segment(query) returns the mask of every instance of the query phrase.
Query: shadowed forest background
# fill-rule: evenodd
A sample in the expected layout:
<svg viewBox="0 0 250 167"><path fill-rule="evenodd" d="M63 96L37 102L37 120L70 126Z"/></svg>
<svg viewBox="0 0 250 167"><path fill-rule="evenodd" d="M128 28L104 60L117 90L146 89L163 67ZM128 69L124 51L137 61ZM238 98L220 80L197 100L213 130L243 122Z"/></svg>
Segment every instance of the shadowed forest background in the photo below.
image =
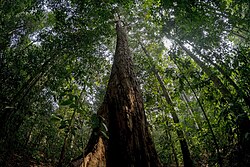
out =
<svg viewBox="0 0 250 167"><path fill-rule="evenodd" d="M250 2L246 0L79 0L0 0L0 7L0 166L12 167L49 166L63 167L85 165L91 167L89 157L100 151L105 160L96 158L99 163L96 167L106 166L136 167L145 162L149 166L184 167L250 167L250 17ZM134 145L128 145L131 137L134 141ZM119 80L122 88L115 85ZM119 159L120 165L112 159ZM129 159L127 164L121 161ZM121 154L114 154L122 149Z"/></svg>

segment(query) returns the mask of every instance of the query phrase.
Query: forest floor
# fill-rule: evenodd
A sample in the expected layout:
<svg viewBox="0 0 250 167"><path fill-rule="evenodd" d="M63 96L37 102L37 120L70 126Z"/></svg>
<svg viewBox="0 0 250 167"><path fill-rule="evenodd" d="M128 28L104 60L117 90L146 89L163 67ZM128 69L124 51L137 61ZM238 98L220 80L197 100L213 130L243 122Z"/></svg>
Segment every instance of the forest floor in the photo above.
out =
<svg viewBox="0 0 250 167"><path fill-rule="evenodd" d="M43 161L46 160L46 156L45 158L42 154L37 158L35 158L31 155L26 153L28 152L26 151L22 150L24 151L18 151L20 152L15 151L1 152L0 153L0 167L54 167L57 166L53 163L45 162ZM250 162L249 161L250 159L247 160L247 165L239 164L239 157L235 156L236 157L232 156L233 157L224 157L224 159L223 166L228 167L249 167ZM205 163L207 162L202 162L197 166L204 167L208 167L209 165ZM177 165L173 164L169 164L165 166L174 167ZM179 167L183 167L184 166L179 164ZM40 161L38 160L41 159Z"/></svg>
<svg viewBox="0 0 250 167"><path fill-rule="evenodd" d="M49 163L45 163L39 162L34 158L31 156L24 153L18 152L20 153L14 152L11 152L7 153L1 153L0 156L0 166L7 167L51 167L55 166Z"/></svg>

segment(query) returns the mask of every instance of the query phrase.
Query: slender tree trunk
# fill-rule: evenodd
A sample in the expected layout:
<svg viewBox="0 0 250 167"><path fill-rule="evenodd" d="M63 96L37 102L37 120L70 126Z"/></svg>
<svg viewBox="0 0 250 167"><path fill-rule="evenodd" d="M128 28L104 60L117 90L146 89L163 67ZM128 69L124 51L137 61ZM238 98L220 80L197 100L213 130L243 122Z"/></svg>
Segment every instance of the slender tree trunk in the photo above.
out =
<svg viewBox="0 0 250 167"><path fill-rule="evenodd" d="M0 133L5 134L4 136L8 136L8 133L5 132L9 130L6 127L9 122L16 122L12 120L14 117L16 113L21 111L20 109L23 104L22 102L28 95L35 86L42 78L48 74L48 72L62 59L57 59L60 55L58 51L57 52L57 53L52 52L52 54L54 53L55 55L51 57L47 60L39 67L38 66L37 74L36 74L28 79L14 95L8 104L0 105L0 116L2 120L1 122L0 120ZM71 57L69 54L66 58L66 60ZM18 128L13 126L13 130ZM63 47L60 53L65 49ZM23 115L27 115L27 113L23 113ZM1 139L1 134L0 137Z"/></svg>
<svg viewBox="0 0 250 167"><path fill-rule="evenodd" d="M183 100L184 101L189 112L195 123L196 128L199 130L201 130L201 127L195 117L193 113L194 113L193 109L189 104L189 99L187 97L186 93L183 91L181 95Z"/></svg>
<svg viewBox="0 0 250 167"><path fill-rule="evenodd" d="M212 135L213 140L215 145L215 150L216 148L218 158L218 162L220 166L221 167L223 166L223 164L220 152L219 149L220 151L217 139L215 135L209 119L204 108L202 103L198 97L195 91L186 77L184 75L184 78L194 95L198 103L198 105L199 105L205 119L208 125L208 127ZM176 65L180 71L182 71L179 66L175 60L175 57L173 60Z"/></svg>
<svg viewBox="0 0 250 167"><path fill-rule="evenodd" d="M167 133L167 130L166 132L167 134L166 135L168 136L171 143L171 146L174 158L176 166L177 167L179 167L179 164L177 155L174 145L172 141L172 137L170 133Z"/></svg>
<svg viewBox="0 0 250 167"><path fill-rule="evenodd" d="M29 131L26 139L25 146L27 147L30 142L31 140L32 142L32 133L35 127L34 125L38 118L38 114L36 114L35 118L32 124L32 126Z"/></svg>
<svg viewBox="0 0 250 167"><path fill-rule="evenodd" d="M59 160L57 167L62 167L63 166L63 162L65 155L66 148L67 146L68 138L68 134L66 134L64 138L63 146L62 146Z"/></svg>
<svg viewBox="0 0 250 167"><path fill-rule="evenodd" d="M179 167L179 163L175 147L175 144L173 140L172 139L171 131L169 127L168 128L168 124L169 124L167 119L165 116L164 119L166 122L165 129L165 133L168 141L169 139L172 150L173 155L176 166L177 167ZM163 114L165 115L164 112ZM170 158L171 160L171 157ZM171 161L172 163L172 160Z"/></svg>
<svg viewBox="0 0 250 167"><path fill-rule="evenodd" d="M0 132L4 134L6 129L5 128L12 118L17 111L20 110L22 103L21 103L23 100L29 93L39 80L48 73L48 72L52 67L54 62L58 56L58 55L55 56L47 60L39 69L37 74L29 79L29 80L25 82L22 86L12 98L10 103L5 105L1 105L0 112L2 121L0 123Z"/></svg>
<svg viewBox="0 0 250 167"><path fill-rule="evenodd" d="M176 130L178 136L181 147L182 152L183 156L184 166L187 167L192 167L193 165L193 161L192 161L190 153L186 139L185 139L183 131L179 129ZM170 106L172 110L170 112L173 118L174 123L179 124L179 119L176 112L174 108L174 105L169 94L166 89L164 84L159 75L156 71L155 74L157 78L157 79L160 84L163 91L163 94L167 102Z"/></svg>
<svg viewBox="0 0 250 167"><path fill-rule="evenodd" d="M65 135L63 145L61 149L61 151L59 161L57 167L62 167L63 165L63 163L65 156L66 149L69 142L68 139L71 134L72 125L73 123L73 119L75 118L76 110L77 109L75 109L71 117L68 128L69 128L69 130Z"/></svg>
<svg viewBox="0 0 250 167"><path fill-rule="evenodd" d="M183 50L198 64L201 68L210 78L216 87L219 89L223 96L228 97L232 97L231 93L230 92L226 87L216 75L213 75L212 71L196 56L188 49L178 40L176 40L176 41Z"/></svg>
<svg viewBox="0 0 250 167"><path fill-rule="evenodd" d="M232 114L235 116L236 120L236 127L237 125L239 129L239 133L238 136L239 142L243 149L243 152L250 153L250 143L249 139L245 137L246 134L250 134L250 121L248 117L248 114L244 111L242 107L236 104L234 109L232 109ZM175 39L175 40L184 51L199 65L206 74L210 77L214 84L218 89L221 93L226 101L230 103L235 103L234 98L235 100L235 98L227 88L216 75L213 75L212 71L196 56L182 44L179 40Z"/></svg>
<svg viewBox="0 0 250 167"><path fill-rule="evenodd" d="M74 110L71 116L68 127L69 131L65 134L63 145L61 151L59 161L57 167L61 167L63 166L63 162L65 157L65 154L67 146L70 141L68 141L69 136L71 136L72 128L72 127L74 123L75 115L77 111L77 109L74 109ZM85 84L84 87L81 92L77 100L76 101L76 105L79 105L79 103L81 99L82 95L85 90Z"/></svg>
<svg viewBox="0 0 250 167"><path fill-rule="evenodd" d="M155 76L160 84L161 88L163 92L164 98L165 96L166 101L171 108L171 112L170 112L173 118L174 123L178 124L179 123L179 119L175 110L174 105L168 92L160 76L154 66L153 65L152 70ZM193 161L192 161L190 153L186 139L185 139L183 131L179 129L176 130L178 136L181 147L182 152L183 156L184 166L187 167L192 167L193 165ZM140 41L139 42L146 56L150 59L152 59L150 55L149 54L146 49Z"/></svg>
<svg viewBox="0 0 250 167"><path fill-rule="evenodd" d="M151 137L147 125L144 109L142 96L139 87L135 74L134 75L132 60L129 49L126 33L121 21L118 21L116 25L117 38L116 53L115 51L114 61L107 89L102 106L98 111L98 115L103 118L105 124L108 125L108 138L104 136L101 128L94 129L84 154L84 161L81 166L88 167L155 167L160 167L162 166L159 160Z"/></svg>
<svg viewBox="0 0 250 167"><path fill-rule="evenodd" d="M242 97L244 100L246 105L250 108L250 98L244 91L240 89L238 85L234 82L224 69L223 69L218 65L212 61L209 57L202 54L199 50L199 49L194 46L195 45L190 44L198 54L202 57L209 63L215 67L224 77L234 88L236 91L239 97Z"/></svg>

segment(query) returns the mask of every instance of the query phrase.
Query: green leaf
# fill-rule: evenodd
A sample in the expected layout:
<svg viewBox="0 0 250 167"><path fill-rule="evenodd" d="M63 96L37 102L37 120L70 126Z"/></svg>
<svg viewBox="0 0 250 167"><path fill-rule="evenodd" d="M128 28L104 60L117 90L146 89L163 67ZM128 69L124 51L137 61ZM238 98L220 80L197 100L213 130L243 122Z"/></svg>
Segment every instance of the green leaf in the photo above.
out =
<svg viewBox="0 0 250 167"><path fill-rule="evenodd" d="M248 139L250 135L250 133L247 132L244 137L246 138L244 139Z"/></svg>
<svg viewBox="0 0 250 167"><path fill-rule="evenodd" d="M51 121L54 122L61 121L62 118L61 118L54 114L52 114Z"/></svg>
<svg viewBox="0 0 250 167"><path fill-rule="evenodd" d="M71 104L72 102L72 100L70 99L66 100L65 100L60 103L61 106L66 106Z"/></svg>
<svg viewBox="0 0 250 167"><path fill-rule="evenodd" d="M99 118L97 114L93 114L91 118L92 128L97 128L101 125L100 124Z"/></svg>
<svg viewBox="0 0 250 167"><path fill-rule="evenodd" d="M105 138L109 139L109 137L106 132L102 131L101 132L104 136Z"/></svg>
<svg viewBox="0 0 250 167"><path fill-rule="evenodd" d="M62 123L61 124L59 128L60 129L66 128L68 125L68 120L64 120L60 122Z"/></svg>
<svg viewBox="0 0 250 167"><path fill-rule="evenodd" d="M102 127L104 127L105 131L108 131L108 129L105 123L103 121L102 123Z"/></svg>

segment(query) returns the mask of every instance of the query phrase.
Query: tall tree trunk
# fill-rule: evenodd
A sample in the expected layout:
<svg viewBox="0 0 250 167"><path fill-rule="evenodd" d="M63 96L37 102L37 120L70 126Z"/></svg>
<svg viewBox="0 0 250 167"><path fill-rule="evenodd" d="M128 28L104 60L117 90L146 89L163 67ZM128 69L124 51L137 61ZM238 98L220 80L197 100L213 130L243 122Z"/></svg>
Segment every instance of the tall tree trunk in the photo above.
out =
<svg viewBox="0 0 250 167"><path fill-rule="evenodd" d="M207 123L208 125L208 127L212 135L213 140L215 145L216 153L217 151L218 163L220 167L224 166L222 164L222 158L221 158L219 146L215 135L210 122L206 113L203 107L196 94L189 83L188 81L188 84L190 87L200 107ZM187 101L188 103L188 100L186 96L185 92L183 92L183 96Z"/></svg>
<svg viewBox="0 0 250 167"><path fill-rule="evenodd" d="M161 166L148 129L145 114L142 97L136 77L133 70L133 64L128 45L126 32L122 26L120 21L118 21L116 26L117 36L117 43L113 66L104 103L107 104L109 119L109 137L107 157L107 166L112 167L122 166L131 167L138 167Z"/></svg>
<svg viewBox="0 0 250 167"><path fill-rule="evenodd" d="M174 143L173 143L171 134L166 131L166 135L168 136L171 143L170 145L171 145L172 150L175 162L176 166L177 167L179 167L179 164L177 155L174 145Z"/></svg>
<svg viewBox="0 0 250 167"><path fill-rule="evenodd" d="M101 127L94 129L84 154L84 161L81 166L88 167L144 167L160 167L162 166L159 160L151 137L147 125L142 97L136 77L133 70L133 64L128 45L127 36L124 28L120 20L116 24L117 39L116 52L115 51L114 61L104 101L101 108L99 109L98 114L106 125L108 125L108 137L104 136Z"/></svg>
<svg viewBox="0 0 250 167"><path fill-rule="evenodd" d="M203 55L199 49L192 44L190 42L190 44L194 49L196 53L197 53L209 63L215 67L215 69L217 69L232 86L233 86L237 93L239 97L243 98L247 106L250 108L250 97L246 94L247 93L243 91L227 73L226 71L217 64L210 59L209 56Z"/></svg>
<svg viewBox="0 0 250 167"><path fill-rule="evenodd" d="M201 130L201 125L200 127L199 123L195 117L193 113L194 113L194 111L192 107L190 106L189 102L190 102L188 98L187 97L186 93L183 91L181 95L181 97L183 100L190 114L194 121L195 125L195 128L196 126L197 130Z"/></svg>
<svg viewBox="0 0 250 167"><path fill-rule="evenodd" d="M183 156L184 166L187 167L192 167L193 165L193 161L192 161L190 153L187 142L184 135L183 131L179 129L176 130L178 136L182 152ZM174 123L179 124L180 122L174 107L174 105L168 92L162 80L156 70L155 73L157 79L161 86L163 93L164 96L167 102L171 108L172 109L170 113L173 118Z"/></svg>
<svg viewBox="0 0 250 167"><path fill-rule="evenodd" d="M237 125L239 129L238 140L239 138L239 143L242 147L242 151L246 153L250 153L250 139L245 137L247 136L245 135L250 134L250 121L248 117L248 114L243 110L242 106L235 104L234 108L232 110L232 114L235 116L236 120L236 127ZM235 102L234 100L235 98L229 90L216 75L214 75L210 69L195 55L183 45L183 43L177 39L175 39L175 40L184 51L198 64L201 68L210 78L214 84L222 94L224 99L228 102L234 104Z"/></svg>
<svg viewBox="0 0 250 167"><path fill-rule="evenodd" d="M69 142L70 144L70 141L68 141L70 136L71 136L72 131L72 127L76 112L76 109L75 109L71 117L68 128L69 130L65 135L63 145L61 149L59 161L57 165L57 167L61 167L63 166L63 162L65 157L66 150L68 145Z"/></svg>
<svg viewBox="0 0 250 167"><path fill-rule="evenodd" d="M205 119L207 123L209 129L211 133L214 143L217 154L218 159L218 163L220 167L224 166L223 165L222 156L221 158L220 150L217 139L213 130L212 126L208 117L202 103L198 97L194 89L191 85L189 81L185 75L183 75L184 79L187 83L187 84L190 88L193 93L195 98L196 98L198 105L199 105ZM176 58L174 55L173 60L174 62L181 73L182 70L178 64L176 60Z"/></svg>
<svg viewBox="0 0 250 167"><path fill-rule="evenodd" d="M167 126L169 125L168 121L166 117L164 117L164 119L166 122L165 129L165 133L167 140L169 140L171 148L172 148L173 157L175 162L176 167L179 167L178 155L175 149L175 141L172 140L171 129ZM170 159L171 161L169 162L172 162L171 158L172 160L171 156Z"/></svg>
<svg viewBox="0 0 250 167"><path fill-rule="evenodd" d="M160 84L161 88L163 92L164 98L165 96L166 101L171 108L171 115L173 118L174 123L178 124L179 123L179 119L174 107L174 103L173 103L171 98L165 86L165 85L157 71L155 67L153 65L152 70L155 76ZM183 156L184 166L187 167L192 167L193 165L193 161L192 161L190 153L186 139L185 139L183 131L179 129L176 130L178 136L181 147L182 152ZM146 56L150 59L152 59L150 55L149 54L146 49L140 41L139 42Z"/></svg>

